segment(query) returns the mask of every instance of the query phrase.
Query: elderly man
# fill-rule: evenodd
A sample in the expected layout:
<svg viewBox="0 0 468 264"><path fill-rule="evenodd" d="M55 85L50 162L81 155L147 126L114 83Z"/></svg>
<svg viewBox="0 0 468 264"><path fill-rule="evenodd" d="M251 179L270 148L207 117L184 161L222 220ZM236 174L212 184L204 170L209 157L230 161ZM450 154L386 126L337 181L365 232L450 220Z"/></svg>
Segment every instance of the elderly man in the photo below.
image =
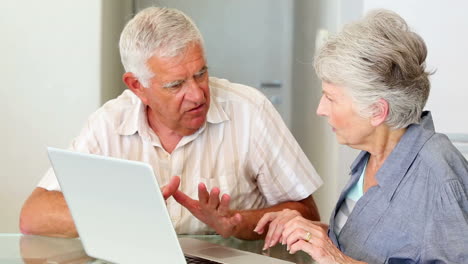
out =
<svg viewBox="0 0 468 264"><path fill-rule="evenodd" d="M121 34L120 45L121 58L126 71L122 78L129 89L117 98L108 102L93 114L79 136L72 141L71 150L146 162L152 166L160 184L165 185L162 189L176 231L180 234L203 234L215 232L225 237L233 236L244 239L255 239L260 237L252 229L264 213L289 209L300 211L303 216L313 220L319 220L317 209L311 194L323 183L269 101L255 89L220 79L209 78L202 38L199 31L190 19L179 10L151 7L141 11L128 23ZM53 171L49 170L22 208L20 226L22 233L56 236L74 236L78 235Z"/></svg>

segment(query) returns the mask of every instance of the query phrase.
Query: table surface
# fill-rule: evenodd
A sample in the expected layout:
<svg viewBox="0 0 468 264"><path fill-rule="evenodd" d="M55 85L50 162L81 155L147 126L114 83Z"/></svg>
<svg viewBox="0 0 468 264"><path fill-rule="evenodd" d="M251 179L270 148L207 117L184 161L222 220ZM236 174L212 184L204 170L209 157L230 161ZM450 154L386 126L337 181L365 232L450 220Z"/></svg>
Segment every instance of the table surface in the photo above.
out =
<svg viewBox="0 0 468 264"><path fill-rule="evenodd" d="M0 263L19 264L27 263L31 264L48 263L77 263L100 263L92 258L87 256L82 246L80 239L56 238L15 234L0 234ZM216 235L204 235L202 236L186 236L229 247L290 261L296 263L315 263L308 255L303 252L299 252L292 255L288 253L285 246L279 245L262 252L263 240L251 241L246 241L233 238L225 239Z"/></svg>

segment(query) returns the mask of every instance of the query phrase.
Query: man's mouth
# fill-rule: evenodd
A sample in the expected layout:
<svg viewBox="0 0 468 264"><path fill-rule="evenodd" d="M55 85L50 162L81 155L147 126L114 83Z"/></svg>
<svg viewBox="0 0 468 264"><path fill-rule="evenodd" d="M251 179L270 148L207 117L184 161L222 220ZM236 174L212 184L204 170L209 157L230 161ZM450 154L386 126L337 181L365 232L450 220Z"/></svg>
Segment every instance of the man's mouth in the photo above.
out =
<svg viewBox="0 0 468 264"><path fill-rule="evenodd" d="M195 112L202 109L205 105L205 103L204 103L202 104L201 104L198 106L187 111L188 112Z"/></svg>

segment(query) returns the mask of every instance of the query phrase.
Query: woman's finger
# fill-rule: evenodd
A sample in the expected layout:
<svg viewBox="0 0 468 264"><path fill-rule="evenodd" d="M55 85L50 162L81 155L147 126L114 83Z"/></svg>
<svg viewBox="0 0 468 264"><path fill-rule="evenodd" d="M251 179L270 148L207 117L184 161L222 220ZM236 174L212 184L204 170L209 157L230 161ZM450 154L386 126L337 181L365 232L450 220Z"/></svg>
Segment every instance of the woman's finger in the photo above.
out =
<svg viewBox="0 0 468 264"><path fill-rule="evenodd" d="M265 226L277 217L278 213L279 212L271 212L263 215L261 219L259 220L255 228L254 227L254 232L261 234L264 232L265 228Z"/></svg>

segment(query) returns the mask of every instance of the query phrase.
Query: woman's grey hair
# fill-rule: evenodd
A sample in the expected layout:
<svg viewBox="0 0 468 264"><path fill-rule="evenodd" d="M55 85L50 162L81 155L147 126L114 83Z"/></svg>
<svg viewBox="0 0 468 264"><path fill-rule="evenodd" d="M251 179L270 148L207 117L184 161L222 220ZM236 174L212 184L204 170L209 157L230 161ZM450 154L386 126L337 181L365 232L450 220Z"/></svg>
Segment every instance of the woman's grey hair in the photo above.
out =
<svg viewBox="0 0 468 264"><path fill-rule="evenodd" d="M181 54L189 44L200 44L203 50L203 39L199 30L191 19L181 11L175 9L158 7L150 7L140 11L126 25L121 34L119 45L122 63L127 73L132 72L144 87L148 87L149 81L155 75L148 69L147 62L152 56L169 57L174 57Z"/></svg>
<svg viewBox="0 0 468 264"><path fill-rule="evenodd" d="M376 110L375 104L382 98L389 103L389 113L385 123L392 129L404 128L413 123L419 123L423 109L429 96L430 86L429 78L430 73L425 71L425 61L427 53L426 45L421 37L410 29L405 21L398 15L391 11L379 9L370 12L363 19L345 26L342 31L328 40L320 49L315 57L314 66L318 77L323 81L342 86L346 88L356 105L361 116L366 117L372 116Z"/></svg>

